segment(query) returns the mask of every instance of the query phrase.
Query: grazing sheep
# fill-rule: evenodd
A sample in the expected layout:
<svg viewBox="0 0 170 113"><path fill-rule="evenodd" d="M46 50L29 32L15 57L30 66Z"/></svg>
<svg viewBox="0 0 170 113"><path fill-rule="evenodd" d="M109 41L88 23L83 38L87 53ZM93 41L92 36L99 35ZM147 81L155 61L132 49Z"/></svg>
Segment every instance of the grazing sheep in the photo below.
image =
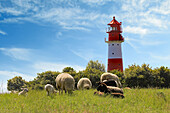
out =
<svg viewBox="0 0 170 113"><path fill-rule="evenodd" d="M120 93L111 93L111 95L110 96L119 98L121 98L119 97L124 98L124 95ZM104 96L105 95L104 92L96 91L95 90L94 95Z"/></svg>
<svg viewBox="0 0 170 113"><path fill-rule="evenodd" d="M57 76L55 82L56 80L56 86L59 91L59 95L60 93L60 89L62 94L64 89L66 94L68 91L68 93L72 93L73 89L74 91L75 81L74 79L70 74L66 73L62 73Z"/></svg>
<svg viewBox="0 0 170 113"><path fill-rule="evenodd" d="M87 78L82 78L78 81L77 88L80 89L89 89L93 86L92 85L91 81Z"/></svg>
<svg viewBox="0 0 170 113"><path fill-rule="evenodd" d="M103 96L104 94L104 93L99 91L95 91L94 94L95 95Z"/></svg>
<svg viewBox="0 0 170 113"><path fill-rule="evenodd" d="M123 89L132 89L130 87L126 87Z"/></svg>
<svg viewBox="0 0 170 113"><path fill-rule="evenodd" d="M102 83L104 83L108 86L112 86L117 87L118 85L116 81L112 79L108 80L104 80L103 82L97 82L98 85Z"/></svg>
<svg viewBox="0 0 170 113"><path fill-rule="evenodd" d="M98 86L97 89L97 91L104 92L104 93L108 93L109 91L106 84L101 82Z"/></svg>
<svg viewBox="0 0 170 113"><path fill-rule="evenodd" d="M15 90L12 90L11 93L16 94L19 92Z"/></svg>
<svg viewBox="0 0 170 113"><path fill-rule="evenodd" d="M123 90L117 87L109 86L108 87L105 83L101 83L97 88L97 92L98 91L106 93L119 93L123 94Z"/></svg>
<svg viewBox="0 0 170 113"><path fill-rule="evenodd" d="M119 98L119 97L124 98L125 98L123 94L121 93L111 93L111 96Z"/></svg>
<svg viewBox="0 0 170 113"><path fill-rule="evenodd" d="M20 95L26 95L28 91L28 89L26 88L22 88L22 91L17 94Z"/></svg>
<svg viewBox="0 0 170 113"><path fill-rule="evenodd" d="M47 92L47 96L51 95L49 94L54 94L55 92L53 85L49 84L47 84L45 85L45 89Z"/></svg>
<svg viewBox="0 0 170 113"><path fill-rule="evenodd" d="M105 72L107 73L103 73L101 76L100 81L103 82L105 80L115 80L117 83L118 87L122 87L122 86L119 79L117 75L111 73Z"/></svg>
<svg viewBox="0 0 170 113"><path fill-rule="evenodd" d="M108 89L110 93L119 93L123 94L123 90L120 88L119 87L107 86Z"/></svg>

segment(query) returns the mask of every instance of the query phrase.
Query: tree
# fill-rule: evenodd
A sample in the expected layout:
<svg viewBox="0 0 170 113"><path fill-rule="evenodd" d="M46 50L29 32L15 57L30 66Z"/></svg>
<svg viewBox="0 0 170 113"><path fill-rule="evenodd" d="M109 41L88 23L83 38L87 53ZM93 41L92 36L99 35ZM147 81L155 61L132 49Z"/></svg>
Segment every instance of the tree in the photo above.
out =
<svg viewBox="0 0 170 113"><path fill-rule="evenodd" d="M71 67L66 67L63 69L63 73L67 73L73 76L73 78L76 74L76 71Z"/></svg>
<svg viewBox="0 0 170 113"><path fill-rule="evenodd" d="M100 72L105 72L105 68L104 64L99 63L98 60L94 61L90 60L87 65L86 67L86 71L87 70L91 68L92 69L96 69L102 71Z"/></svg>
<svg viewBox="0 0 170 113"><path fill-rule="evenodd" d="M170 69L168 69L168 67L161 66L160 68L156 68L153 70L154 80L154 87L164 87L169 88L170 86Z"/></svg>
<svg viewBox="0 0 170 113"><path fill-rule="evenodd" d="M66 72L75 72L75 70L71 67L66 67L63 69L63 73Z"/></svg>
<svg viewBox="0 0 170 113"><path fill-rule="evenodd" d="M8 90L10 91L14 90L21 91L21 88L26 87L27 82L24 80L23 80L21 76L17 76L13 78L8 80L7 87Z"/></svg>
<svg viewBox="0 0 170 113"><path fill-rule="evenodd" d="M32 89L38 89L34 87L40 87L41 90L43 86L47 84L52 84L55 88L56 85L55 80L58 74L59 76L60 72L46 71L47 72L37 73L38 76L37 76L34 80L29 82L31 85Z"/></svg>
<svg viewBox="0 0 170 113"><path fill-rule="evenodd" d="M141 87L149 87L153 86L154 76L153 78L152 70L149 66L149 63L148 65L146 64L142 64L141 68L139 65L135 65L135 64L131 66L128 66L130 67L125 69L125 75L126 73L125 78L125 84L130 87L138 87L136 86Z"/></svg>

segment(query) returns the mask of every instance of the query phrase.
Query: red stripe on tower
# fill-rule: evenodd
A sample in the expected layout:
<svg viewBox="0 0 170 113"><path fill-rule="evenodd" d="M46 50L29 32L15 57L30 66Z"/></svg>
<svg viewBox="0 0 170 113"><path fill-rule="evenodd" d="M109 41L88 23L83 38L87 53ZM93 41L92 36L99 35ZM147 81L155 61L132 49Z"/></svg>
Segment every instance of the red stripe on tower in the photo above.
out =
<svg viewBox="0 0 170 113"><path fill-rule="evenodd" d="M107 34L108 32L108 40L107 42L105 38L105 42L108 43L108 60L107 71L112 71L110 70L116 69L122 71L123 71L123 62L122 58L121 43L124 42L124 38L123 38L121 33L122 33L121 25L122 23L117 21L114 16L113 19L108 25L109 25L109 26L106 31Z"/></svg>

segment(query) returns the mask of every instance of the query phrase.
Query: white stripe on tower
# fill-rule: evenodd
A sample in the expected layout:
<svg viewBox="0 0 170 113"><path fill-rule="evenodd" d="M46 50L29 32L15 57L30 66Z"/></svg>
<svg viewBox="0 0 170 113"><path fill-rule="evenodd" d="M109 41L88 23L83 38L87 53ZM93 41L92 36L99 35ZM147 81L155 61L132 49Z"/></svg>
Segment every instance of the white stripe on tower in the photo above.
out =
<svg viewBox="0 0 170 113"><path fill-rule="evenodd" d="M108 59L111 59L122 58L121 45L121 43L117 42L111 42L113 43L108 43Z"/></svg>

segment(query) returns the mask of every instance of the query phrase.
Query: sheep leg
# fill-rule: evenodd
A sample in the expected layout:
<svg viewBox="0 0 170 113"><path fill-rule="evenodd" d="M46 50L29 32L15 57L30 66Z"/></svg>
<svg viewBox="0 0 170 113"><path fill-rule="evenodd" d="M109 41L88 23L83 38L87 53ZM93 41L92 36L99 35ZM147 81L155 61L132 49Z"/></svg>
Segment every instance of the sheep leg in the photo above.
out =
<svg viewBox="0 0 170 113"><path fill-rule="evenodd" d="M63 85L61 85L61 92L63 95L63 89L64 89Z"/></svg>
<svg viewBox="0 0 170 113"><path fill-rule="evenodd" d="M60 89L58 89L59 91L59 96L60 94Z"/></svg>
<svg viewBox="0 0 170 113"><path fill-rule="evenodd" d="M47 91L47 96L49 96L49 91Z"/></svg>

